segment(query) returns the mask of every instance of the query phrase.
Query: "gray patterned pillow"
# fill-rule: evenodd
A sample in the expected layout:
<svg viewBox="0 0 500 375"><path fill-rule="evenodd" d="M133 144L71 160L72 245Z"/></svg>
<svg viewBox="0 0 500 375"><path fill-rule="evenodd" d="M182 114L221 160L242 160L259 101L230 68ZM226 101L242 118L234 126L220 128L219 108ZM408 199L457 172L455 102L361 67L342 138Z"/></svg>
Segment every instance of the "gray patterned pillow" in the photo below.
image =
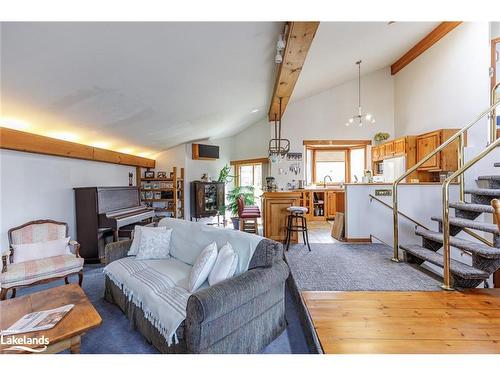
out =
<svg viewBox="0 0 500 375"><path fill-rule="evenodd" d="M199 255L196 260L194 265L190 272L189 281L189 291L194 292L206 281L216 261L218 252L216 242L213 242L206 247Z"/></svg>
<svg viewBox="0 0 500 375"><path fill-rule="evenodd" d="M140 260L151 259L166 259L170 258L170 248L172 229L164 230L156 230L153 228L143 227L141 231L141 236L138 253L137 254L136 259Z"/></svg>

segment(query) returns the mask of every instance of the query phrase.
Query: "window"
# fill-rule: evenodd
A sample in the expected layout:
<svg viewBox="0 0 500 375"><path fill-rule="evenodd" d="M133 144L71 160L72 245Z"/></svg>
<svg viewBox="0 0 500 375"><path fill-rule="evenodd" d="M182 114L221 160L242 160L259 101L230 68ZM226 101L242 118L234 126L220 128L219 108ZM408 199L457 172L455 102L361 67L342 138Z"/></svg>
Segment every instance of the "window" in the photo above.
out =
<svg viewBox="0 0 500 375"><path fill-rule="evenodd" d="M324 181L325 176L330 176L332 182L336 183L345 182L346 178L346 151L343 150L339 151L324 151L316 150L315 155L315 177L316 182Z"/></svg>
<svg viewBox="0 0 500 375"><path fill-rule="evenodd" d="M254 186L257 191L257 189L262 190L262 163L253 163L251 164L239 164L235 165L236 177L236 186Z"/></svg>
<svg viewBox="0 0 500 375"><path fill-rule="evenodd" d="M355 143L346 145L341 145L339 140L337 144L332 141L318 141L319 144L313 145L306 145L306 165L305 167L307 183L323 184L325 176L331 176L332 182L327 178L327 184L331 183L336 184L347 182L357 182L362 180L366 166L366 146L370 141L359 141L359 145ZM332 142L332 145L324 145L328 142Z"/></svg>

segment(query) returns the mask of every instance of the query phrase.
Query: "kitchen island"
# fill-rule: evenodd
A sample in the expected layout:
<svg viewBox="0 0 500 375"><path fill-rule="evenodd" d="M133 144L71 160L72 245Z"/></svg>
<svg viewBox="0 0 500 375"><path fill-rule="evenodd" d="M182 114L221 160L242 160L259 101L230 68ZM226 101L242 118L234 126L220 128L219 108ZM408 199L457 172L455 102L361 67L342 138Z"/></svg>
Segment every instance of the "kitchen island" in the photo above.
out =
<svg viewBox="0 0 500 375"><path fill-rule="evenodd" d="M267 192L263 193L263 228L265 237L278 241L284 241L286 238L286 233L287 217L288 213L287 208L291 206L300 206L308 208L307 219L312 221L319 220L325 221L329 218L334 218L337 212L344 212L345 208L345 197L344 190L338 187L313 187L302 189L285 191ZM292 233L291 242L297 242L297 233Z"/></svg>

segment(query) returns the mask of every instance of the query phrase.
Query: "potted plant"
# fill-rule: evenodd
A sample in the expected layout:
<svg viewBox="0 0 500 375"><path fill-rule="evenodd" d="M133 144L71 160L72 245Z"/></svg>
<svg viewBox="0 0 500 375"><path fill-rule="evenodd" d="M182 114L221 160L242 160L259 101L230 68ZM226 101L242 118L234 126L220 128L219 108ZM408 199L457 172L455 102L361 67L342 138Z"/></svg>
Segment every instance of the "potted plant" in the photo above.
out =
<svg viewBox="0 0 500 375"><path fill-rule="evenodd" d="M219 176L217 181L220 182L227 183L231 182L234 177L237 177L235 176L230 174L231 169L229 165L226 164L220 171Z"/></svg>
<svg viewBox="0 0 500 375"><path fill-rule="evenodd" d="M389 139L390 135L387 133L383 132L379 132L374 135L374 139L377 145L386 140Z"/></svg>
<svg viewBox="0 0 500 375"><path fill-rule="evenodd" d="M241 196L243 197L245 205L254 205L255 203L254 186L238 186L231 190L227 195L227 200L228 204L224 206L224 211L228 209L231 214L231 221L232 219L234 229L239 230L238 204L237 199Z"/></svg>

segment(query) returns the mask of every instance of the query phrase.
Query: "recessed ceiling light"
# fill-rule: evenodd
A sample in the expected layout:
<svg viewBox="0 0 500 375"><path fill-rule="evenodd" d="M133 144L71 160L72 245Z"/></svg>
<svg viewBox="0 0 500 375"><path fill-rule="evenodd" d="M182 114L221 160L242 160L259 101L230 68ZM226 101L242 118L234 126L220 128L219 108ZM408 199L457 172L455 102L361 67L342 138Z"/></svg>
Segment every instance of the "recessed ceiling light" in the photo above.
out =
<svg viewBox="0 0 500 375"><path fill-rule="evenodd" d="M259 109L254 109L250 112L253 113L255 113L259 111Z"/></svg>

